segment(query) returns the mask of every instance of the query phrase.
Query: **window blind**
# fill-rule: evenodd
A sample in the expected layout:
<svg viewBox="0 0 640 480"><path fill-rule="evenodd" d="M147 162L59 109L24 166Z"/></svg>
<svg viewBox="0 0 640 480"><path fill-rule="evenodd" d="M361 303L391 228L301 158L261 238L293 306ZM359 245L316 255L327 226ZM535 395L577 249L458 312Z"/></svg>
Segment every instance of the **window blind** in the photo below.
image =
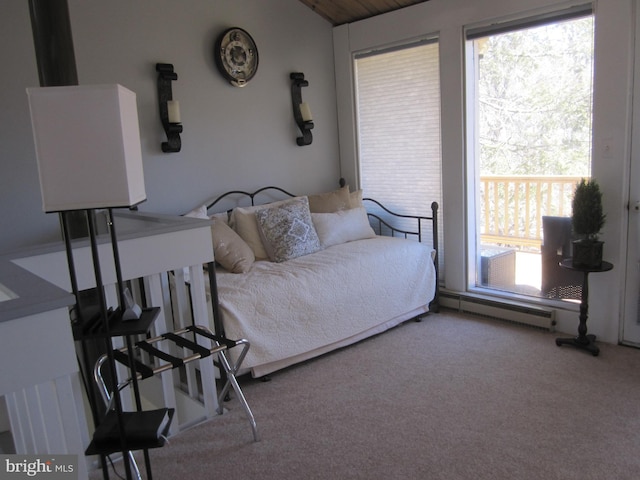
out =
<svg viewBox="0 0 640 480"><path fill-rule="evenodd" d="M593 14L593 9L591 4L586 4L568 8L564 10L551 12L547 13L510 21L498 22L488 25L471 28L467 29L466 34L467 41L491 35L510 32L527 28L539 26L550 23L556 23L562 21L588 16Z"/></svg>
<svg viewBox="0 0 640 480"><path fill-rule="evenodd" d="M440 112L439 52L437 41L432 40L401 48L395 47L355 56L358 146L361 186L366 197L375 198L396 212L430 216L430 207L432 200L442 204ZM443 260L442 226L439 225L440 262Z"/></svg>

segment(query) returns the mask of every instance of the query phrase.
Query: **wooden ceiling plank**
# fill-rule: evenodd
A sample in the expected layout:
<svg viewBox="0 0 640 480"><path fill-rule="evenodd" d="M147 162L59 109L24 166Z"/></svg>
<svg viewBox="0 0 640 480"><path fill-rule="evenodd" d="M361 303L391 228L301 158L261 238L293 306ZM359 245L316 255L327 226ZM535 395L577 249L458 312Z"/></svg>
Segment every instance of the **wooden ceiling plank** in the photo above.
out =
<svg viewBox="0 0 640 480"><path fill-rule="evenodd" d="M335 26L360 20L408 6L423 2L429 0L298 0L302 3L330 22Z"/></svg>

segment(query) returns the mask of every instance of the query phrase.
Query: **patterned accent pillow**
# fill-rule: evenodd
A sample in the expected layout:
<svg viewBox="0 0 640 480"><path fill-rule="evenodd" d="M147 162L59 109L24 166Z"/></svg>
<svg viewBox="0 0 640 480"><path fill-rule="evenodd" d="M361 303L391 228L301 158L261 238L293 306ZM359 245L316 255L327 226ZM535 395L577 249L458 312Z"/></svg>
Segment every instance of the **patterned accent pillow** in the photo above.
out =
<svg viewBox="0 0 640 480"><path fill-rule="evenodd" d="M255 213L260 235L270 259L275 262L281 262L316 252L320 249L320 242L311 218L308 199L304 197L299 197L282 205L261 209Z"/></svg>
<svg viewBox="0 0 640 480"><path fill-rule="evenodd" d="M263 244L263 241L260 235L255 212L261 209L275 207L292 201L290 198L262 205L247 207L235 207L231 215L230 225L250 247L253 250L256 260L264 260L269 258Z"/></svg>

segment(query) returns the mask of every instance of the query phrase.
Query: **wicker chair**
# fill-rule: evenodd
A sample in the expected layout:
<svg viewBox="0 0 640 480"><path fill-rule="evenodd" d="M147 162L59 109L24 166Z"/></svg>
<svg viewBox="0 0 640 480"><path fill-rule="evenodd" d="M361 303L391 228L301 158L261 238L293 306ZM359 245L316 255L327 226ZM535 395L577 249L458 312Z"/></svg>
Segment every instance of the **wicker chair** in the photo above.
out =
<svg viewBox="0 0 640 480"><path fill-rule="evenodd" d="M548 298L561 299L573 299L580 300L582 291L582 273L565 269L559 266L559 261L572 256L571 246L572 234L570 217L542 216L543 228L543 242L541 248L541 285L542 295Z"/></svg>

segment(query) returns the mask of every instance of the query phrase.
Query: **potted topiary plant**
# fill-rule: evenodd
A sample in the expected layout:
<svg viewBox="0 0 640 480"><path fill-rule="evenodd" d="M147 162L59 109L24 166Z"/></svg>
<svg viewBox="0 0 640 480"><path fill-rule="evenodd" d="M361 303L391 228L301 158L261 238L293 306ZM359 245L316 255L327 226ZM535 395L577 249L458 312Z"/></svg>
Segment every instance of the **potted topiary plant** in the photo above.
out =
<svg viewBox="0 0 640 480"><path fill-rule="evenodd" d="M605 216L603 212L601 190L596 180L583 178L576 186L572 203L572 223L573 231L576 237L573 241L573 258L572 262L575 267L586 268L600 268L602 261L603 243L598 236L605 223Z"/></svg>

